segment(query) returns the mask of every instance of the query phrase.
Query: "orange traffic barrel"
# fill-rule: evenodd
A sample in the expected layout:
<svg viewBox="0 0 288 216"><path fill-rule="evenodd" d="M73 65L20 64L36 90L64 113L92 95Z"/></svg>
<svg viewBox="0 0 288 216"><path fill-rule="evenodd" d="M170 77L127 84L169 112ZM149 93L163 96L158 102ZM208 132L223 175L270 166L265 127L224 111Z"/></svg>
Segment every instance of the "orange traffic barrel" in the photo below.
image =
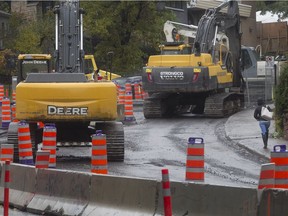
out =
<svg viewBox="0 0 288 216"><path fill-rule="evenodd" d="M43 143L42 149L50 152L49 164L49 168L56 168L56 147L57 143L56 138L57 137L56 133L56 129L55 125L51 124L45 124L45 125L43 129L42 145Z"/></svg>
<svg viewBox="0 0 288 216"><path fill-rule="evenodd" d="M125 84L125 96L124 113L124 121L129 122L134 122L135 120L133 109L133 100L132 91L131 82L130 84L129 82Z"/></svg>
<svg viewBox="0 0 288 216"><path fill-rule="evenodd" d="M2 104L2 100L4 97L4 85L0 84L0 106Z"/></svg>
<svg viewBox="0 0 288 216"><path fill-rule="evenodd" d="M11 111L10 102L9 98L4 97L2 100L2 128L4 129L8 128L10 123L11 123Z"/></svg>
<svg viewBox="0 0 288 216"><path fill-rule="evenodd" d="M16 92L14 90L12 93L12 102L15 103L16 103Z"/></svg>
<svg viewBox="0 0 288 216"><path fill-rule="evenodd" d="M108 174L108 169L107 150L106 135L101 133L103 132L101 130L97 130L96 132L97 133L92 135L92 148L91 167L91 171L92 173L103 174Z"/></svg>
<svg viewBox="0 0 288 216"><path fill-rule="evenodd" d="M266 163L261 165L261 170L259 178L258 189L269 188L274 188L275 184L275 163Z"/></svg>
<svg viewBox="0 0 288 216"><path fill-rule="evenodd" d="M271 155L271 163L275 163L275 187L273 188L288 188L288 151L286 151L286 145L275 145L273 148L273 150L270 155Z"/></svg>
<svg viewBox="0 0 288 216"><path fill-rule="evenodd" d="M14 145L8 144L1 144L1 161L9 161L13 162L14 150Z"/></svg>
<svg viewBox="0 0 288 216"><path fill-rule="evenodd" d="M19 162L22 164L30 165L34 165L32 149L32 145L30 131L29 124L25 122L22 121L18 123L18 140L19 158Z"/></svg>
<svg viewBox="0 0 288 216"><path fill-rule="evenodd" d="M14 122L18 122L18 120L16 118L16 105L14 102L11 106L11 121Z"/></svg>
<svg viewBox="0 0 288 216"><path fill-rule="evenodd" d="M118 93L119 91L118 98L118 104L123 104L124 106L125 102L125 88L120 86L119 89Z"/></svg>
<svg viewBox="0 0 288 216"><path fill-rule="evenodd" d="M135 100L139 100L137 101L142 100L142 97L141 90L140 86L138 82L137 81L134 85L134 88Z"/></svg>
<svg viewBox="0 0 288 216"><path fill-rule="evenodd" d="M38 168L48 168L49 166L49 164L50 152L45 150L38 150L36 153L36 158L35 167Z"/></svg>
<svg viewBox="0 0 288 216"><path fill-rule="evenodd" d="M187 154L186 167L186 180L189 180L197 182L204 182L204 143L203 138L196 138L190 137L188 140Z"/></svg>

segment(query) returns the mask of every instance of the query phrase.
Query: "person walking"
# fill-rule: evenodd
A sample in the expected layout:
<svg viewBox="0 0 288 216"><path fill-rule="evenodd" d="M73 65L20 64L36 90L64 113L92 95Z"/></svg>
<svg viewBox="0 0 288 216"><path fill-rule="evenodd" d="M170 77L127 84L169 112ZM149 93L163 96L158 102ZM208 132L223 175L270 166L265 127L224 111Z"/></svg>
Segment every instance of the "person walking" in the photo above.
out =
<svg viewBox="0 0 288 216"><path fill-rule="evenodd" d="M261 115L262 107L266 107L271 113L272 109L267 105L265 105L264 99L260 98L257 100L257 106L254 111L254 117L259 123L260 128L264 146L264 147L262 148L267 149L268 141L269 134L270 120L267 120L261 117Z"/></svg>

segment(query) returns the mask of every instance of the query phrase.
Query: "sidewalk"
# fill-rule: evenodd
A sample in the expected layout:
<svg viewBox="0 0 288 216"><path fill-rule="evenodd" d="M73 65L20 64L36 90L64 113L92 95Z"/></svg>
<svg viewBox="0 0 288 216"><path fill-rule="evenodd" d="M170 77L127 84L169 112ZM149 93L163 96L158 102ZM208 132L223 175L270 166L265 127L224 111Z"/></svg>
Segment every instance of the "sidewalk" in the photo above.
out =
<svg viewBox="0 0 288 216"><path fill-rule="evenodd" d="M263 143L262 139L261 132L258 121L254 120L254 108L248 108L229 117L225 124L225 129L227 138L231 139L254 153L262 156L270 160L270 153L273 149L274 145L281 145L285 144L287 148L288 141L282 139L277 139L272 137L272 135L275 131L275 121L272 119L269 131L268 148L263 150Z"/></svg>

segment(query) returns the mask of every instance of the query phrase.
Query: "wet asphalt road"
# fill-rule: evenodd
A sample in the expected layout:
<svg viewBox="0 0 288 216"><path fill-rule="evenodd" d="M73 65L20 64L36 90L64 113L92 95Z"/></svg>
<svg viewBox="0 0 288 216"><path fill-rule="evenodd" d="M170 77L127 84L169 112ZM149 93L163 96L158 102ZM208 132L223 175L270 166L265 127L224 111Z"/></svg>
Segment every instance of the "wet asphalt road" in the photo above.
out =
<svg viewBox="0 0 288 216"><path fill-rule="evenodd" d="M134 107L134 115L137 121L133 124L125 124L125 158L124 162L113 162L108 164L109 174L119 176L127 176L161 180L161 168L169 168L170 179L174 181L185 181L186 163L186 150L189 137L200 137L204 139L205 151L205 183L212 184L234 186L257 187L261 161L259 161L250 153L241 148L231 141L227 140L225 134L224 125L227 118L218 119L212 118L206 118L189 114L174 117L167 119L145 119L142 112L142 107ZM91 147L79 147L75 148L67 147L58 149L57 156L57 169L63 169L90 172L90 163ZM0 139L0 143L5 143L6 136L3 134Z"/></svg>

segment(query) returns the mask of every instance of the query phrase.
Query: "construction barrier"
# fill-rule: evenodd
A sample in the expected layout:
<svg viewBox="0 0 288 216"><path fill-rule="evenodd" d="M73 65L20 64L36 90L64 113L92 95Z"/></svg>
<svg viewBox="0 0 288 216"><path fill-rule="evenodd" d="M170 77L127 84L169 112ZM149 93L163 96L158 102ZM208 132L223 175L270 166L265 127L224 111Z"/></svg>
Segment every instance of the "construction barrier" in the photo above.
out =
<svg viewBox="0 0 288 216"><path fill-rule="evenodd" d="M18 125L18 140L19 158L19 162L22 164L30 165L34 165L33 159L32 146L30 131L29 124L28 124L25 122L19 122Z"/></svg>
<svg viewBox="0 0 288 216"><path fill-rule="evenodd" d="M125 88L124 88L120 86L119 85L118 92L118 104L123 104L124 106L125 102Z"/></svg>
<svg viewBox="0 0 288 216"><path fill-rule="evenodd" d="M260 177L259 178L258 189L270 188L274 188L275 184L275 163L269 163L265 164L262 164L261 167Z"/></svg>
<svg viewBox="0 0 288 216"><path fill-rule="evenodd" d="M9 190L10 184L9 186L10 180L10 161L8 160L9 161L5 161L4 172L4 214L2 215L7 216L9 215Z"/></svg>
<svg viewBox="0 0 288 216"><path fill-rule="evenodd" d="M2 100L2 125L1 125L3 129L8 129L9 125L11 122L11 113L10 102L9 98L4 97Z"/></svg>
<svg viewBox="0 0 288 216"><path fill-rule="evenodd" d="M172 210L171 195L170 182L169 177L169 173L168 169L162 169L162 192L163 196L164 210L164 215L167 216L172 216Z"/></svg>
<svg viewBox="0 0 288 216"><path fill-rule="evenodd" d="M43 168L48 168L49 166L49 162L50 152L46 150L38 150L36 154L36 156L35 167L38 168L42 169Z"/></svg>
<svg viewBox="0 0 288 216"><path fill-rule="evenodd" d="M125 116L124 121L127 122L135 122L136 118L135 120L133 109L133 99L131 83L126 83L125 86L125 99L124 114Z"/></svg>
<svg viewBox="0 0 288 216"><path fill-rule="evenodd" d="M188 140L187 154L186 167L186 180L188 180L198 182L204 182L204 142L203 138L196 138L190 137Z"/></svg>
<svg viewBox="0 0 288 216"><path fill-rule="evenodd" d="M288 195L287 190L281 189L268 189L263 191L261 195L261 199L259 200L257 216L283 216L287 215L288 209L288 204L287 206L288 200Z"/></svg>
<svg viewBox="0 0 288 216"><path fill-rule="evenodd" d="M13 162L14 150L14 145L8 144L1 144L1 153L0 155L1 161L9 161Z"/></svg>
<svg viewBox="0 0 288 216"><path fill-rule="evenodd" d="M91 171L92 173L103 174L108 174L108 167L107 152L106 135L101 133L103 132L101 130L97 130L96 132L97 133L92 135L92 147L91 166Z"/></svg>
<svg viewBox="0 0 288 216"><path fill-rule="evenodd" d="M145 179L129 177L123 177L104 175L97 175L89 173L65 170L49 169L35 169L35 167L12 163L10 166L11 177L10 188L10 205L32 213L44 215L49 213L55 215L79 215L86 216L91 215L138 216L164 215L164 203L162 195L161 197L162 186L161 182L153 179ZM239 187L201 184L190 182L180 182L170 181L171 195L173 206L173 215L185 215L242 216L269 215L267 209L271 215L287 215L288 209L288 205L284 204L288 202L288 195L287 190L279 189L266 189L262 191L262 195L258 197L258 189L249 187ZM4 189L4 167L3 162L0 162L0 171L1 175L0 184L0 190ZM4 197L4 193L0 193L0 202L3 203Z"/></svg>
<svg viewBox="0 0 288 216"><path fill-rule="evenodd" d="M12 206L21 204L26 211L37 214L70 215L79 215L86 216L90 215L139 216L164 215L164 208L163 197L161 196L162 186L161 182L153 179L145 179L129 177L122 177L96 174L65 170L49 169L35 169L34 167L17 164L11 164L11 174L10 203ZM230 187L215 185L207 185L188 182L176 182L170 181L171 193L173 208L173 215L189 215L238 216L255 216L257 208L257 189L253 188L235 187ZM252 213L243 214L243 204L247 199L254 208L248 211ZM3 194L0 192L0 202L3 201Z"/></svg>
<svg viewBox="0 0 288 216"><path fill-rule="evenodd" d="M16 103L16 93L13 89L12 96L12 102L15 103Z"/></svg>
<svg viewBox="0 0 288 216"><path fill-rule="evenodd" d="M288 188L288 151L286 151L286 145L275 145L270 155L271 155L271 163L275 163L275 188Z"/></svg>
<svg viewBox="0 0 288 216"><path fill-rule="evenodd" d="M0 105L2 105L2 100L4 97L4 85L0 84Z"/></svg>
<svg viewBox="0 0 288 216"><path fill-rule="evenodd" d="M11 121L14 122L18 122L18 120L16 118L16 105L14 102L11 106Z"/></svg>
<svg viewBox="0 0 288 216"><path fill-rule="evenodd" d="M50 152L49 163L49 168L56 168L56 149L57 143L56 139L57 135L57 131L55 125L48 124L44 126L43 130L42 145L42 150L45 150Z"/></svg>
<svg viewBox="0 0 288 216"><path fill-rule="evenodd" d="M134 88L135 100L142 100L142 95L140 86L138 82L134 83Z"/></svg>

